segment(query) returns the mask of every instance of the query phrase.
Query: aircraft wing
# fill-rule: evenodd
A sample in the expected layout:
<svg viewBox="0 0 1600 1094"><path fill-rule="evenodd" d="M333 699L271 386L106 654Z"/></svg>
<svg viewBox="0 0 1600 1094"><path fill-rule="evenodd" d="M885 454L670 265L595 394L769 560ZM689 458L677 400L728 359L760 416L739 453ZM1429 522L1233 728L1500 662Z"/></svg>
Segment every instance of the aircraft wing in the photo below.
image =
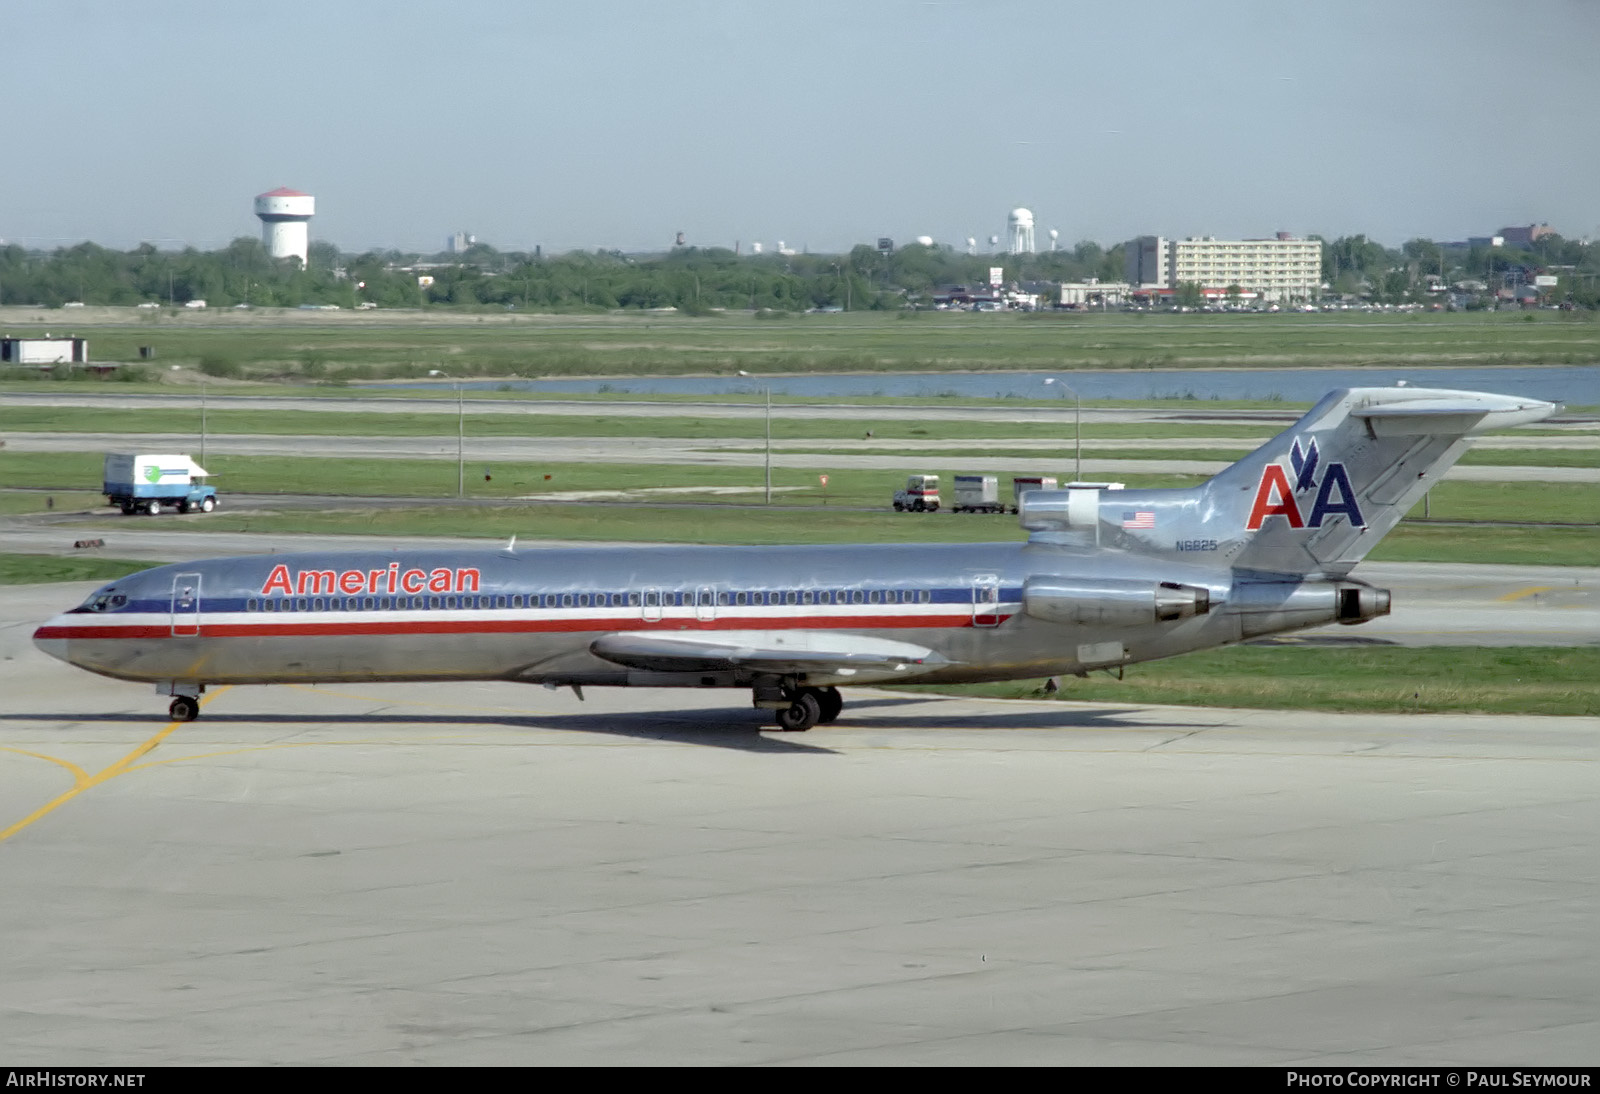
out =
<svg viewBox="0 0 1600 1094"><path fill-rule="evenodd" d="M786 630L782 631L706 632L665 634L658 632L625 632L606 635L594 641L589 648L598 657L631 668L663 672L709 672L739 670L778 674L804 673L846 677L869 675L874 677L917 675L949 662L930 648L895 641L823 631Z"/></svg>

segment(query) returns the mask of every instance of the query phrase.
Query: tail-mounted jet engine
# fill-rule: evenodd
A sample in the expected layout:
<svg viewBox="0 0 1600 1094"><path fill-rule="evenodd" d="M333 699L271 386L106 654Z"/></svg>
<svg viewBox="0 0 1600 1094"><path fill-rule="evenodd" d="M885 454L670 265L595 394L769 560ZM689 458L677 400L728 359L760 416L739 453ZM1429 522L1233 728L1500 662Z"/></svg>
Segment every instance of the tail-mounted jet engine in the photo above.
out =
<svg viewBox="0 0 1600 1094"><path fill-rule="evenodd" d="M1351 626L1390 613L1391 591L1352 581L1320 583L1242 582L1235 586L1228 599L1228 610L1239 617L1241 636L1245 638L1334 622Z"/></svg>
<svg viewBox="0 0 1600 1094"><path fill-rule="evenodd" d="M1205 588L1168 582L1159 583L1133 580L1076 578L1056 576L1034 576L1025 581L1022 598L1024 611L1027 615L1053 623L1088 626L1137 626L1166 621L1175 621L1210 612L1209 591Z"/></svg>

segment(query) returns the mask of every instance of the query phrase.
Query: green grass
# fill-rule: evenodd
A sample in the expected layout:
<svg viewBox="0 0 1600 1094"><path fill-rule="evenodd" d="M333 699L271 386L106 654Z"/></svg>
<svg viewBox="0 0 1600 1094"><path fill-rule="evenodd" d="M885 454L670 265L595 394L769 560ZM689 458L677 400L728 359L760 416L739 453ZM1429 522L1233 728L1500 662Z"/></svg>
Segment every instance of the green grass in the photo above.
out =
<svg viewBox="0 0 1600 1094"><path fill-rule="evenodd" d="M105 498L103 494L80 491L24 491L0 489L0 516L50 512L72 512L105 507Z"/></svg>
<svg viewBox="0 0 1600 1094"><path fill-rule="evenodd" d="M1402 524L1383 539L1368 557L1374 561L1479 563L1484 564L1594 566L1600 565L1600 528L1525 528L1434 526Z"/></svg>
<svg viewBox="0 0 1600 1094"><path fill-rule="evenodd" d="M1097 673L1086 679L1065 678L1056 698L1065 700L1365 712L1466 712L1600 716L1600 648L1509 647L1337 648L1309 645L1249 645L1196 653L1128 667L1122 681ZM906 690L1013 698L1046 698L1039 680L996 684L955 686L906 686Z"/></svg>
<svg viewBox="0 0 1600 1094"><path fill-rule="evenodd" d="M633 376L692 373L731 375L741 369L755 373L1019 370L1062 372L1080 368L1304 367L1366 365L1508 365L1538 363L1592 363L1600 359L1600 323L1587 316L1465 314L1407 315L1146 316L916 314L909 322L893 312L811 316L784 323L759 323L743 312L700 318L643 314L539 316L436 313L307 317L262 312L240 315L118 317L100 325L89 314L73 320L88 333L97 360L137 361L139 346L155 347L154 367L197 364L205 356L235 362L248 373L300 376L304 371L425 374L435 368L454 376ZM1181 376L1160 384L1180 399L1186 394Z"/></svg>
<svg viewBox="0 0 1600 1094"><path fill-rule="evenodd" d="M196 521L192 529L289 534L451 535L503 541L515 534L522 541L555 539L632 542L777 545L801 543L931 542L942 543L1016 541L1027 537L1015 520L956 519L939 515L747 506L708 509L662 506L580 506L531 504L513 507L456 507L408 508L312 513L297 511L243 515L219 513Z"/></svg>
<svg viewBox="0 0 1600 1094"><path fill-rule="evenodd" d="M109 581L129 574L151 568L156 563L98 557L64 557L0 553L0 585L8 585L93 580Z"/></svg>
<svg viewBox="0 0 1600 1094"><path fill-rule="evenodd" d="M365 459L238 456L212 454L205 461L227 509L229 493L284 493L362 497L428 497L448 500L457 497L458 473L454 459ZM490 463L491 480L484 481L485 461L475 460L466 465L466 497L510 500L526 494L576 491L697 488L707 493L673 494L673 501L719 500L756 504L763 498L763 468L676 464ZM776 505L888 506L893 490L904 487L905 471L838 468L821 463L814 469L773 468ZM28 453L0 451L0 484L46 490L100 482L103 458L97 453ZM1142 486L1180 485L1195 481L1193 476L1142 476ZM708 491L718 488L739 487L747 492L720 500ZM830 480L825 491L818 477L825 472Z"/></svg>

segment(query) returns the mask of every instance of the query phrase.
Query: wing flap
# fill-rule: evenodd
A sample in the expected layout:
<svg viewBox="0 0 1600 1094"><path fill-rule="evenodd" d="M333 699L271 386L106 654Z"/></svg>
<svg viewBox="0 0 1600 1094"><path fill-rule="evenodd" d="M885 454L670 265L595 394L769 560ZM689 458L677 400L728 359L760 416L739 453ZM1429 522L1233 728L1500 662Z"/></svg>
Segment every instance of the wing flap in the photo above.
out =
<svg viewBox="0 0 1600 1094"><path fill-rule="evenodd" d="M651 632L619 632L597 638L589 647L593 655L626 667L659 672L719 672L743 670L781 675L795 673L853 675L914 675L948 662L932 649L908 643L833 632L791 631L749 631L665 635Z"/></svg>

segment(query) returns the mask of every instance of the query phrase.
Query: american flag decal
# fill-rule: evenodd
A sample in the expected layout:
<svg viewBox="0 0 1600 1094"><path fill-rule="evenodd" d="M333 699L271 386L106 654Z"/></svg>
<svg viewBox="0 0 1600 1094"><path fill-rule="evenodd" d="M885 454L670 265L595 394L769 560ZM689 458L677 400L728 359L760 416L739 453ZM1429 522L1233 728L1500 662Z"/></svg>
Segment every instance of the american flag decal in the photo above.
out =
<svg viewBox="0 0 1600 1094"><path fill-rule="evenodd" d="M1122 525L1123 529L1153 529L1155 521L1154 511L1124 511Z"/></svg>

